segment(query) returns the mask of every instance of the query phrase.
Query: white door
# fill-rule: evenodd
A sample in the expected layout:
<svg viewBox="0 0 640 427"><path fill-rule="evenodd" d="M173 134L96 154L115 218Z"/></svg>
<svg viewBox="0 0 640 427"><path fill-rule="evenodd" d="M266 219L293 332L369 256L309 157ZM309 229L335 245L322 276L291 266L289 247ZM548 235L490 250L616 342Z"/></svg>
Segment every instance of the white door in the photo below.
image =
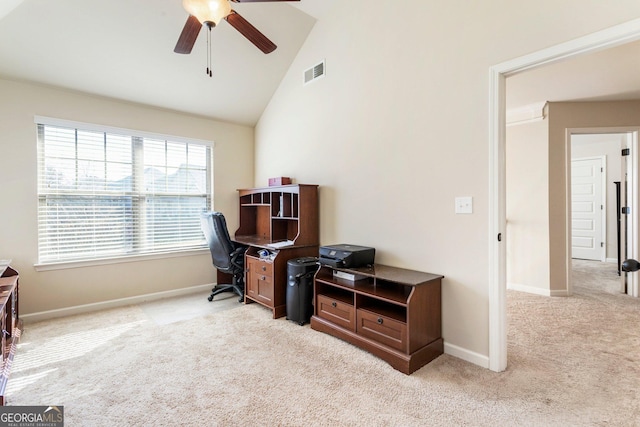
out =
<svg viewBox="0 0 640 427"><path fill-rule="evenodd" d="M603 168L604 163L601 157L572 159L571 176L572 237L572 258L605 261L605 247L603 235L604 216L603 187Z"/></svg>

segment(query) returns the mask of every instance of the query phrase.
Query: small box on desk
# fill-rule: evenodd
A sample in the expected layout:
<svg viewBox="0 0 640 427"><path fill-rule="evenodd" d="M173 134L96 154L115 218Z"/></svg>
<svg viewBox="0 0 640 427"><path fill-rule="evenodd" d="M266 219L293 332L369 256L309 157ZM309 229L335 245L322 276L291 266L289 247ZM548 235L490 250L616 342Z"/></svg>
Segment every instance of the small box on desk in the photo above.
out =
<svg viewBox="0 0 640 427"><path fill-rule="evenodd" d="M333 276L334 278L338 278L350 281L357 281L362 280L367 278L367 276L359 274L343 272L344 271L333 270Z"/></svg>
<svg viewBox="0 0 640 427"><path fill-rule="evenodd" d="M274 178L269 178L268 183L269 186L275 186L286 185L291 184L291 178L287 177L276 177Z"/></svg>

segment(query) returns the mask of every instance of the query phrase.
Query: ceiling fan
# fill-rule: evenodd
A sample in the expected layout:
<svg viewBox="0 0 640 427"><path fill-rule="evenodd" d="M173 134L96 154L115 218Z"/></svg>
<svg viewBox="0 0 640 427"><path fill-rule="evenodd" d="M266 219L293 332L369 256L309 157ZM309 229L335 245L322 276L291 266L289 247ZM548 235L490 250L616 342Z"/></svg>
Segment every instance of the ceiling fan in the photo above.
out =
<svg viewBox="0 0 640 427"><path fill-rule="evenodd" d="M218 25L223 18L259 49L266 54L273 52L278 47L256 28L240 15L231 8L230 1L234 3L271 2L282 1L301 1L299 0L183 0L183 6L189 15L173 52L184 54L190 54L202 26L206 26L209 30Z"/></svg>

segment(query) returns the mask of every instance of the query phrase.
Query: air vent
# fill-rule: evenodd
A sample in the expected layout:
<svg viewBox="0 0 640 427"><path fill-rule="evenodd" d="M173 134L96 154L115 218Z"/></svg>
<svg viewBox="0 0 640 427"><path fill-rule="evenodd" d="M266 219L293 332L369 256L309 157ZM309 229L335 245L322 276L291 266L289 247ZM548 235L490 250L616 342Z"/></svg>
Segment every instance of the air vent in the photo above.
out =
<svg viewBox="0 0 640 427"><path fill-rule="evenodd" d="M322 77L325 75L326 65L324 59L323 61L304 71L304 83L305 85Z"/></svg>

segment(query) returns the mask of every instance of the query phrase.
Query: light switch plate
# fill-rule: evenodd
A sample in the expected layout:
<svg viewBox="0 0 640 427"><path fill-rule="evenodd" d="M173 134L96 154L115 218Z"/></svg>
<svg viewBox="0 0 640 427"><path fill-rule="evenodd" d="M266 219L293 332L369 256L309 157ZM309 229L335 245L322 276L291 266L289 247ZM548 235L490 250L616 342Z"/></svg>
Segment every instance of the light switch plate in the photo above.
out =
<svg viewBox="0 0 640 427"><path fill-rule="evenodd" d="M472 197L455 197L455 214L469 214L473 213L473 201Z"/></svg>

